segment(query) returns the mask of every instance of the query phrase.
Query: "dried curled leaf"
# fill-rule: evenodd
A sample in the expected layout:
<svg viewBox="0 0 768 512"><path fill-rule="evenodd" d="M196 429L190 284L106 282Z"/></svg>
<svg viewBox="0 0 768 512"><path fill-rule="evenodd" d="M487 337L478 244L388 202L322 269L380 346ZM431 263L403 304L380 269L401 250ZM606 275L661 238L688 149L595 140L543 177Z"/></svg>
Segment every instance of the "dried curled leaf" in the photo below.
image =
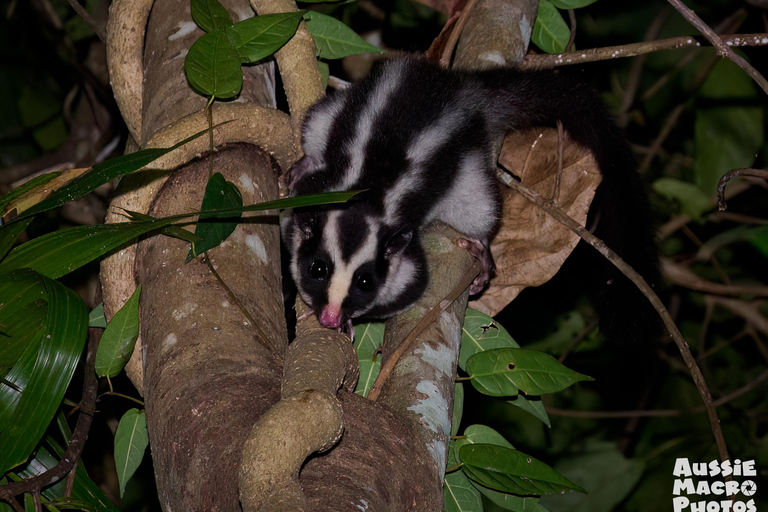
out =
<svg viewBox="0 0 768 512"><path fill-rule="evenodd" d="M488 290L478 299L469 305L491 316L495 315L511 302L525 287L542 285L554 276L578 242L579 238L549 215L507 187L502 186L503 208L499 231L492 241L491 248L497 267L496 274ZM548 128L512 133L506 137L499 160L501 164L520 178L523 184L533 189L546 198L556 197L558 166L558 130ZM592 153L573 142L566 133L563 143L563 166L557 203L569 216L584 224L596 189L602 178Z"/></svg>

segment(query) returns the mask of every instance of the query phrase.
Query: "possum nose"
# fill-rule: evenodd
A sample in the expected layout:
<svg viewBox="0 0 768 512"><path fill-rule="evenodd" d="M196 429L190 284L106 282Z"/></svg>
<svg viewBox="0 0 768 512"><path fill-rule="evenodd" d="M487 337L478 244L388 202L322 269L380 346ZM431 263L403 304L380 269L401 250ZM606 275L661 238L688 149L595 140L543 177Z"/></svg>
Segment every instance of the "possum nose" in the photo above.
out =
<svg viewBox="0 0 768 512"><path fill-rule="evenodd" d="M324 307L319 317L319 322L323 327L330 328L336 328L340 327L342 323L340 307L331 305L329 304Z"/></svg>

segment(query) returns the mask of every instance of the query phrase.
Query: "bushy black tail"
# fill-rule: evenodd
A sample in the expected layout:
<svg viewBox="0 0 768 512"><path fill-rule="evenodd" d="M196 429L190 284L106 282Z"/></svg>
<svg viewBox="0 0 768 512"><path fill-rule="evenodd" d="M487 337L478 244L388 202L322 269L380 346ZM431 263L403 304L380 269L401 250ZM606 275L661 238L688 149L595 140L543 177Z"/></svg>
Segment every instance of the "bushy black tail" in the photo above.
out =
<svg viewBox="0 0 768 512"><path fill-rule="evenodd" d="M573 140L591 150L603 175L603 179L592 206L596 223L595 235L600 238L653 286L657 286L660 280L656 245L648 198L630 147L622 132L615 124L603 103L589 86L577 79L552 72L522 72L508 70L483 72L477 75L489 88L489 92L496 91L498 119L503 129L522 130L539 126L554 126L559 119ZM647 300L632 283L611 264L606 261L607 268L596 273L607 285L600 298L601 330L611 339L642 340L658 333L660 325L658 317ZM504 91L500 99L497 91Z"/></svg>

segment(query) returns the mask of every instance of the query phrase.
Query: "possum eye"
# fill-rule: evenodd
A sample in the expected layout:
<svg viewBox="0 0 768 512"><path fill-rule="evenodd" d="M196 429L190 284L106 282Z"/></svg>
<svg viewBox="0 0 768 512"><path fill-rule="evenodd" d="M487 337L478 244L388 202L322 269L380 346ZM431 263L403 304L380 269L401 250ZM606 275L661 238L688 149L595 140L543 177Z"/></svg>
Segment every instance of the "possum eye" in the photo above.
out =
<svg viewBox="0 0 768 512"><path fill-rule="evenodd" d="M318 280L322 280L326 278L328 274L327 264L322 260L318 259L318 260L313 261L309 267L309 274L311 278Z"/></svg>
<svg viewBox="0 0 768 512"><path fill-rule="evenodd" d="M374 280L373 276L370 272L366 272L359 275L355 281L355 285L360 291L367 292L373 291L374 287Z"/></svg>

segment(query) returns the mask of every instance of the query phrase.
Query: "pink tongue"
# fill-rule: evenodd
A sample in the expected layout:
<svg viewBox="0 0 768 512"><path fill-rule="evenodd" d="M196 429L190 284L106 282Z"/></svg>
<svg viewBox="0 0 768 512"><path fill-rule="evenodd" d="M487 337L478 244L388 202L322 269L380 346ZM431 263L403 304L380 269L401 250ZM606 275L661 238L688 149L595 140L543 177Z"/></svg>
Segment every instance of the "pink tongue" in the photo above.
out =
<svg viewBox="0 0 768 512"><path fill-rule="evenodd" d="M325 306L321 313L319 317L319 322L323 327L330 328L336 328L340 327L341 323L341 316L340 307L329 304Z"/></svg>

